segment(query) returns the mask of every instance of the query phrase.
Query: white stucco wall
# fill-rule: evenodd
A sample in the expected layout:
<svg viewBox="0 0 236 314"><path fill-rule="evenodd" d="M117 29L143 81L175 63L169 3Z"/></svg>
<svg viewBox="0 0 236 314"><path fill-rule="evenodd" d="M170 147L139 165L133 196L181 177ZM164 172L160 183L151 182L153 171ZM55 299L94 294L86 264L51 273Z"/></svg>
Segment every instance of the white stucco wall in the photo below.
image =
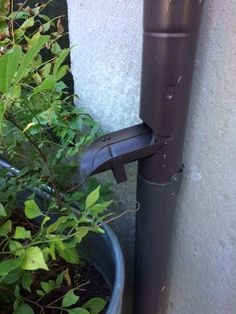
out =
<svg viewBox="0 0 236 314"><path fill-rule="evenodd" d="M206 1L199 45L186 140L184 159L186 167L185 176L178 204L172 261L171 292L169 306L169 314L236 314L236 153L236 37L236 0L211 0ZM81 101L108 130L115 130L138 123L140 81L142 27L142 0L68 0L71 44L76 46L72 53L72 69L75 81L75 89L80 95ZM126 251L128 263L130 263L133 249L133 215L121 220L117 228ZM124 208L134 203L135 189L134 179L119 187ZM135 171L133 167L129 167L128 172L134 178Z"/></svg>

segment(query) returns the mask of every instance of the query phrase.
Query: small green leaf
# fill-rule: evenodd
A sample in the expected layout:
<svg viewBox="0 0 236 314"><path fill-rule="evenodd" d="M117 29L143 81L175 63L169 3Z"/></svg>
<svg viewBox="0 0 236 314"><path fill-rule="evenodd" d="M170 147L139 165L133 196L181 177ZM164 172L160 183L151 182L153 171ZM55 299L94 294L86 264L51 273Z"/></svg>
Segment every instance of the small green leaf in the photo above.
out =
<svg viewBox="0 0 236 314"><path fill-rule="evenodd" d="M66 308L71 306L78 302L79 298L80 297L75 295L73 290L69 290L64 297L62 301L62 307Z"/></svg>
<svg viewBox="0 0 236 314"><path fill-rule="evenodd" d="M45 295L45 294L46 293L41 290L36 290L37 295L41 296L41 297Z"/></svg>
<svg viewBox="0 0 236 314"><path fill-rule="evenodd" d="M79 227L76 229L76 233L75 238L79 244L82 240L88 233L91 229L90 227L82 226L83 227Z"/></svg>
<svg viewBox="0 0 236 314"><path fill-rule="evenodd" d="M97 204L93 205L90 209L90 211L96 214L99 214L106 210L113 202L114 201L107 201L101 204Z"/></svg>
<svg viewBox="0 0 236 314"><path fill-rule="evenodd" d="M15 230L14 238L17 239L30 239L31 237L31 232L27 230L23 227L21 227L17 226Z"/></svg>
<svg viewBox="0 0 236 314"><path fill-rule="evenodd" d="M56 77L59 69L69 54L71 50L71 48L67 48L69 49L63 49L60 53L58 58L56 59L53 71L53 76Z"/></svg>
<svg viewBox="0 0 236 314"><path fill-rule="evenodd" d="M84 308L90 311L90 314L98 314L104 309L106 305L106 301L104 299L100 298L93 298L87 302L83 305L83 309Z"/></svg>
<svg viewBox="0 0 236 314"><path fill-rule="evenodd" d="M0 103L0 135L2 130L4 118L4 114L7 108L6 107L4 103Z"/></svg>
<svg viewBox="0 0 236 314"><path fill-rule="evenodd" d="M9 248L12 253L17 256L21 256L24 252L24 248L22 244L21 243L17 241L11 240L9 244Z"/></svg>
<svg viewBox="0 0 236 314"><path fill-rule="evenodd" d="M37 41L31 47L24 56L16 74L15 80L15 84L17 84L23 77L27 75L30 70L29 66L34 59L38 54L39 52L50 38L50 36L45 36L39 36L37 37ZM19 61L18 59L18 65L19 63L20 59ZM16 72L15 70L14 73Z"/></svg>
<svg viewBox="0 0 236 314"><path fill-rule="evenodd" d="M50 225L47 229L47 234L49 234L55 232L63 225L67 222L67 217L65 216L61 216L63 217L59 217L56 221L56 222Z"/></svg>
<svg viewBox="0 0 236 314"><path fill-rule="evenodd" d="M55 245L56 244L52 243L49 248L49 252L53 260L56 260Z"/></svg>
<svg viewBox="0 0 236 314"><path fill-rule="evenodd" d="M3 205L0 203L0 217L7 217L7 214Z"/></svg>
<svg viewBox="0 0 236 314"><path fill-rule="evenodd" d="M51 280L47 281L49 282L41 282L41 286L43 290L46 294L49 294L54 288L55 290L56 284L53 280Z"/></svg>
<svg viewBox="0 0 236 314"><path fill-rule="evenodd" d="M34 219L42 215L42 213L36 202L33 200L27 200L25 203L25 214L28 219Z"/></svg>
<svg viewBox="0 0 236 314"><path fill-rule="evenodd" d="M51 51L53 55L54 53L55 55L60 53L61 52L61 48L59 44L56 42L52 45Z"/></svg>
<svg viewBox="0 0 236 314"><path fill-rule="evenodd" d="M34 81L37 85L40 85L42 83L42 79L39 73L37 72L33 74L32 77Z"/></svg>
<svg viewBox="0 0 236 314"><path fill-rule="evenodd" d="M69 310L66 310L68 314L90 314L88 311L80 307L72 309Z"/></svg>
<svg viewBox="0 0 236 314"><path fill-rule="evenodd" d="M10 272L10 273L3 277L0 281L2 284L9 285L16 284L19 280L21 277L23 273L22 269L18 268L15 269Z"/></svg>
<svg viewBox="0 0 236 314"><path fill-rule="evenodd" d="M57 245L57 250L60 256L61 257L67 262L71 264L78 264L80 260L78 252L76 248L70 248L60 249Z"/></svg>
<svg viewBox="0 0 236 314"><path fill-rule="evenodd" d="M22 277L22 282L21 280L22 287L30 292L31 292L31 286L33 282L33 276L31 272L29 271L25 271L23 276Z"/></svg>
<svg viewBox="0 0 236 314"><path fill-rule="evenodd" d="M19 98L20 98L21 94L21 87L20 85L16 85L11 91L10 98L11 96L11 99L15 100Z"/></svg>
<svg viewBox="0 0 236 314"><path fill-rule="evenodd" d="M51 63L48 63L44 65L40 70L41 71L39 71L42 77L45 78L49 75L50 75L51 69L51 65L52 67Z"/></svg>
<svg viewBox="0 0 236 314"><path fill-rule="evenodd" d="M4 261L0 263L0 276L4 276L8 275L11 271L19 267L20 267L21 263L21 259L19 258L17 259L9 259Z"/></svg>
<svg viewBox="0 0 236 314"><path fill-rule="evenodd" d="M5 93L9 93L13 78L16 72L20 62L22 55L22 51L20 46L16 46L4 55L0 57L0 74L1 72L0 79L0 92Z"/></svg>
<svg viewBox="0 0 236 314"><path fill-rule="evenodd" d="M0 228L0 236L5 237L10 233L12 232L12 221L10 220L6 221Z"/></svg>
<svg viewBox="0 0 236 314"><path fill-rule="evenodd" d="M48 75L43 81L42 84L34 88L33 93L35 94L47 91L51 91L55 89L55 80L53 76L52 75Z"/></svg>
<svg viewBox="0 0 236 314"><path fill-rule="evenodd" d="M43 253L39 247L35 246L36 247L31 247L27 249L26 248L25 254L24 254L22 263L21 268L25 270L36 270L40 269L49 270L48 267L45 262L44 258Z"/></svg>
<svg viewBox="0 0 236 314"><path fill-rule="evenodd" d="M33 309L27 304L25 303L21 303L17 305L15 309L13 314L34 314L34 313Z"/></svg>
<svg viewBox="0 0 236 314"><path fill-rule="evenodd" d="M49 22L45 23L41 25L42 31L43 33L47 32L50 28L51 24L50 20Z"/></svg>
<svg viewBox="0 0 236 314"><path fill-rule="evenodd" d="M42 222L41 227L45 227L44 226L50 219L50 217L49 216L45 216Z"/></svg>
<svg viewBox="0 0 236 314"><path fill-rule="evenodd" d="M34 24L34 17L32 17L28 19L20 26L20 29L25 30L28 28L32 27Z"/></svg>
<svg viewBox="0 0 236 314"><path fill-rule="evenodd" d="M97 202L100 196L100 186L99 186L87 196L86 201L86 209L90 208L93 205Z"/></svg>
<svg viewBox="0 0 236 314"><path fill-rule="evenodd" d="M64 280L64 276L65 272L63 270L58 276L56 280L56 285L59 286L61 285Z"/></svg>
<svg viewBox="0 0 236 314"><path fill-rule="evenodd" d="M62 79L68 72L69 70L69 66L67 65L63 65L58 71L56 77L56 81L58 81Z"/></svg>

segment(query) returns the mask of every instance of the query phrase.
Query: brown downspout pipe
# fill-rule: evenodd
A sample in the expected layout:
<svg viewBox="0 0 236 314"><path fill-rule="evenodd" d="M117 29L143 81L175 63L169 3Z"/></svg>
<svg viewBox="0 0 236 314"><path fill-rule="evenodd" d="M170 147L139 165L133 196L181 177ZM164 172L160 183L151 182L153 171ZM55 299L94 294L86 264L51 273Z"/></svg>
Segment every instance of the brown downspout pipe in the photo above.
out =
<svg viewBox="0 0 236 314"><path fill-rule="evenodd" d="M168 270L173 224L175 213L177 193L180 187L183 169L182 164L183 147L195 59L198 35L203 7L203 1L199 0L144 0L144 27L141 101L140 116L144 123L150 127L156 135L171 135L172 140L167 143L160 153L139 161L138 172L138 181L137 196L142 208L138 211L136 223L135 296L134 303L135 307L134 314L162 314L166 313L168 293Z"/></svg>
<svg viewBox="0 0 236 314"><path fill-rule="evenodd" d="M181 182L183 172L182 161L183 148L193 73L197 42L203 6L203 0L144 0L144 24L143 57L140 116L143 121L142 124L109 134L95 141L86 151L81 161L82 174L86 176L112 169L117 181L121 182L127 179L124 165L135 160L139 160L138 173L137 199L140 204L140 209L137 213L136 226L135 271L135 287L134 314L162 314L166 313L168 295L168 268L176 201Z"/></svg>

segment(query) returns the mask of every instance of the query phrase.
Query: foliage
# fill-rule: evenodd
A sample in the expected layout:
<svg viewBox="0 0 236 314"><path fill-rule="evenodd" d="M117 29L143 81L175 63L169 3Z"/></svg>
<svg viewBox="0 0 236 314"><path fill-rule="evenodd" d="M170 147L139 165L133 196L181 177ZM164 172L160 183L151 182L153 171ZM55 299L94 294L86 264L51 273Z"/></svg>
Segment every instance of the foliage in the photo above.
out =
<svg viewBox="0 0 236 314"><path fill-rule="evenodd" d="M17 175L10 175L4 170L0 170L0 301L5 303L16 314L25 313L34 313L36 307L38 313L44 313L45 309L51 310L56 309L66 313L99 314L105 306L105 301L98 297L90 300L80 307L76 307L79 299L79 287L73 287L67 269L53 277L49 276L56 264L62 261L72 265L82 263L82 259L77 250L77 246L89 232L102 232L101 222L107 215L105 211L113 201L107 200L109 185L100 187L93 179L84 189L70 181L71 174L77 171L78 155L97 135L99 127L82 108L76 108L73 104L74 95L70 95L63 79L70 69L65 62L71 50L61 48L59 42L64 33L61 17L51 19L42 12L46 5L38 3L33 7L26 5L27 1L15 8L6 0L0 0L0 154L22 168ZM39 302L63 286L67 288L58 300L43 305ZM51 193L50 198L44 193L44 204L39 204L37 194L38 189L50 189ZM25 190L30 191L22 209L18 206L17 196ZM74 213L74 203L80 204L80 214ZM27 298L27 292L36 295L36 299ZM43 275L44 280L38 280L39 274Z"/></svg>

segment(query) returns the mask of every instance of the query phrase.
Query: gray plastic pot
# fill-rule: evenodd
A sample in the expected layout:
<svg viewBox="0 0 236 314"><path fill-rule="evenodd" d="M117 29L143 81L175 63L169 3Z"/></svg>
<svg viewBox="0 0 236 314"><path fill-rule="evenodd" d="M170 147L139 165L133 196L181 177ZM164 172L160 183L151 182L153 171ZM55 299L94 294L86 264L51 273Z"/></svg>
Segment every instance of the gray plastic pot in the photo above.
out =
<svg viewBox="0 0 236 314"><path fill-rule="evenodd" d="M84 245L79 248L85 256L91 261L96 269L101 273L112 292L112 296L105 314L121 314L122 306L123 295L125 276L124 265L124 261L122 251L118 239L114 233L108 225L104 225L105 234L98 234L92 233L87 236ZM17 174L18 170L14 168L4 160L0 159L0 168L6 169L10 172L8 173ZM20 195L20 199L19 202L22 202L30 194L26 192Z"/></svg>

